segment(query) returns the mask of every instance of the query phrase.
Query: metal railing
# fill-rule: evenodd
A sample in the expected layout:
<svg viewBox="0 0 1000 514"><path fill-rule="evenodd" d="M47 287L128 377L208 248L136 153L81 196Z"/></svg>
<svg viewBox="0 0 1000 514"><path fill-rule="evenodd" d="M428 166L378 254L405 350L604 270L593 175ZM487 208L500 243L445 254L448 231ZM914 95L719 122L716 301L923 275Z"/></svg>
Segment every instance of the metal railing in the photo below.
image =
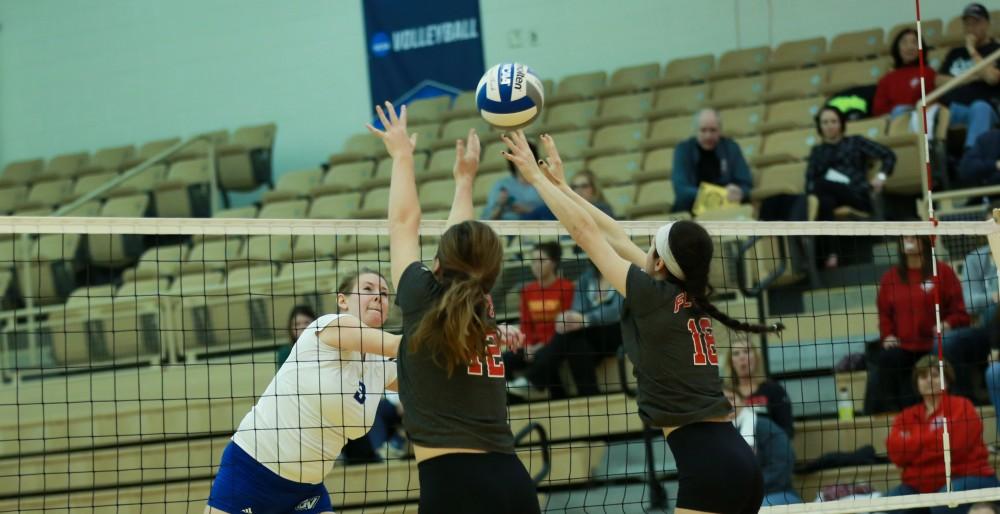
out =
<svg viewBox="0 0 1000 514"><path fill-rule="evenodd" d="M523 441L533 432L537 432L538 443L541 448L543 465L539 472L532 478L536 486L542 482L549 473L551 469L551 450L547 433L542 425L536 422L532 422L526 426L514 436L515 446L519 445Z"/></svg>

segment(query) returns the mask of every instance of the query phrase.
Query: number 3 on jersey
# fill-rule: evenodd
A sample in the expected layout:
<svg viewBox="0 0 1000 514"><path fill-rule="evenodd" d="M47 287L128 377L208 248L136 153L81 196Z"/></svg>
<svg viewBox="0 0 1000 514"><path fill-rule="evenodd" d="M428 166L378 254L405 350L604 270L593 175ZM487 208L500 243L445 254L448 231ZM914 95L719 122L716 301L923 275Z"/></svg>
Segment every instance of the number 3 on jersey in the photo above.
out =
<svg viewBox="0 0 1000 514"><path fill-rule="evenodd" d="M694 348L693 360L693 364L697 366L711 365L718 366L718 357L710 318L703 317L698 319L690 318L687 323L687 327L691 335Z"/></svg>

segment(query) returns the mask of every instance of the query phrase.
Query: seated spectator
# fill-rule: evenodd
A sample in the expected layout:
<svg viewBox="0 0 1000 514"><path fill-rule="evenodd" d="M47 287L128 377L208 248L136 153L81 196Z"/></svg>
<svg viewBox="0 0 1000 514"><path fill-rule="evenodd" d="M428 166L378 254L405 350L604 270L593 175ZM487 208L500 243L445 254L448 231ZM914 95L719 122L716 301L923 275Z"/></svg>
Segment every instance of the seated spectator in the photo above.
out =
<svg viewBox="0 0 1000 514"><path fill-rule="evenodd" d="M568 364L579 396L595 395L599 392L595 370L604 358L615 355L622 342L620 322L622 297L601 275L593 263L589 263L587 269L576 283L572 308L561 313L556 317L555 326L556 333L549 344L541 348L534 356L534 362L528 367L523 375L507 384L511 394L531 399L545 396L546 388L554 400L568 396L563 386L559 371L564 361Z"/></svg>
<svg viewBox="0 0 1000 514"><path fill-rule="evenodd" d="M881 346L877 359L877 368L868 377L873 381L875 398L869 398L869 414L897 411L919 402L919 398L913 388L913 384L909 379L914 363L931 351L934 345L936 328L935 303L935 287L940 299L940 313L943 333L946 339L952 337L951 331L968 325L970 321L963 302L961 285L953 269L943 261L937 261L938 281L933 280L930 242L926 237L904 236L900 242L897 264L885 272L881 280L877 300ZM956 385L954 379L949 384Z"/></svg>
<svg viewBox="0 0 1000 514"><path fill-rule="evenodd" d="M765 374L762 364L764 359L759 342L751 342L745 332L731 331L731 346L728 352L724 353L720 372L724 387L732 389L743 399L745 404L752 407L759 412L767 415L770 420L785 430L789 438L794 436L793 418L790 400L784 388L777 382L768 378Z"/></svg>
<svg viewBox="0 0 1000 514"><path fill-rule="evenodd" d="M994 107L991 102L1000 95L1000 60L983 70L972 80L947 93L941 100L951 111L950 124L964 124L968 127L964 147L970 148L979 137L997 123L998 117ZM962 16L966 38L965 46L952 49L946 56L937 74L936 86L940 87L973 67L984 58L1000 48L1000 44L991 35L990 14L982 4L972 2L963 11Z"/></svg>
<svg viewBox="0 0 1000 514"><path fill-rule="evenodd" d="M944 362L945 384L940 383L939 360L934 355L926 355L917 362L912 374L913 385L920 393L920 402L902 411L894 420L886 443L889 459L901 469L902 484L889 491L888 496L897 496L945 491L945 461L942 433L942 418L947 419L950 438L952 485L954 492L1000 486L993 468L989 462L987 449L982 438L982 422L972 403L967 399L944 392L954 380L954 372L948 362ZM967 506L951 509L946 506L931 507L932 514L965 512Z"/></svg>
<svg viewBox="0 0 1000 514"><path fill-rule="evenodd" d="M512 163L508 161L508 166L511 176L502 179L494 183L489 193L487 203L481 214L481 219L494 220L519 220L545 204L534 187L524 180L520 172ZM537 150L533 143L528 143L532 150L538 156Z"/></svg>
<svg viewBox="0 0 1000 514"><path fill-rule="evenodd" d="M520 328L525 338L524 348L516 351L506 351L503 356L508 376L513 372L523 370L533 359L534 354L545 344L551 340L556 331L555 319L558 315L573 306L574 284L559 274L559 268L561 261L562 249L557 241L541 242L536 248L536 253L530 264L530 269L536 280L524 286L520 298Z"/></svg>
<svg viewBox="0 0 1000 514"><path fill-rule="evenodd" d="M835 220L834 212L838 207L847 206L866 213L873 213L872 194L881 192L884 182L894 169L896 156L890 149L861 136L846 136L846 119L842 112L832 106L824 106L815 117L816 129L823 141L812 147L808 160L806 175L806 193L817 197L819 203L817 220ZM838 258L828 241L824 240L827 267L837 267ZM879 173L870 181L868 175L869 159L877 159L882 164Z"/></svg>
<svg viewBox="0 0 1000 514"><path fill-rule="evenodd" d="M751 174L740 148L732 139L722 136L722 122L717 110L706 109L699 112L696 117L696 135L678 144L675 149L671 179L674 187L675 201L673 208L675 212L690 211L695 201L700 184L704 182L727 187L729 201L740 202L748 200L752 182Z"/></svg>
<svg viewBox="0 0 1000 514"><path fill-rule="evenodd" d="M991 402L995 409L995 412L1000 412L1000 310L995 309L992 316L987 320L983 331L987 338L991 347L990 361L985 374L987 388ZM994 453L1000 452L1000 449L994 444L993 449ZM997 426L1000 427L1000 416L996 416Z"/></svg>
<svg viewBox="0 0 1000 514"><path fill-rule="evenodd" d="M966 150L958 168L959 179L965 187L976 187L1000 184L1000 129L994 129L986 132L978 137L972 147Z"/></svg>
<svg viewBox="0 0 1000 514"><path fill-rule="evenodd" d="M920 75L920 64L917 34L915 28L907 28L899 33L893 41L890 52L894 62L894 68L879 80L875 95L872 116L878 116L889 114L894 118L902 114L912 111L921 98ZM935 83L936 75L933 69L925 68L927 93L931 92Z"/></svg>
<svg viewBox="0 0 1000 514"><path fill-rule="evenodd" d="M576 173L569 182L571 188L578 194L606 214L614 218L613 208L606 201L593 173L588 170L583 170ZM547 205L544 204L533 211L525 215L523 219L528 220L556 220L556 218Z"/></svg>
<svg viewBox="0 0 1000 514"><path fill-rule="evenodd" d="M314 321L317 317L311 307L304 305L296 305L291 311L287 325L287 329L289 338L289 343L278 347L276 351L276 365L279 369L290 354L292 347L307 326Z"/></svg>
<svg viewBox="0 0 1000 514"><path fill-rule="evenodd" d="M795 454L786 431L765 416L759 416L755 409L749 408L745 399L731 389L724 388L724 392L734 408L734 424L747 443L753 450L762 472L764 496L762 506L804 503L792 485L792 475L795 463Z"/></svg>
<svg viewBox="0 0 1000 514"><path fill-rule="evenodd" d="M403 429L402 420L403 408L397 392L387 391L385 396L378 402L374 423L366 436L374 452L382 459L399 459L404 458L409 454L408 441Z"/></svg>

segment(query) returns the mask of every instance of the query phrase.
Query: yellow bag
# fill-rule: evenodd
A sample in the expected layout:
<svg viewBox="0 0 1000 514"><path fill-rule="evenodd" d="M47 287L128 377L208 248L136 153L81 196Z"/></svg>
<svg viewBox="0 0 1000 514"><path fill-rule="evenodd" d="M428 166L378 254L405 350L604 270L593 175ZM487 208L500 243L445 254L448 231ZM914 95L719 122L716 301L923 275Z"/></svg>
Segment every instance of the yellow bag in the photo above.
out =
<svg viewBox="0 0 1000 514"><path fill-rule="evenodd" d="M696 217L707 211L723 208L739 206L739 202L733 202L728 199L727 187L717 185L707 182L702 182L699 187L698 192L692 210L692 214Z"/></svg>

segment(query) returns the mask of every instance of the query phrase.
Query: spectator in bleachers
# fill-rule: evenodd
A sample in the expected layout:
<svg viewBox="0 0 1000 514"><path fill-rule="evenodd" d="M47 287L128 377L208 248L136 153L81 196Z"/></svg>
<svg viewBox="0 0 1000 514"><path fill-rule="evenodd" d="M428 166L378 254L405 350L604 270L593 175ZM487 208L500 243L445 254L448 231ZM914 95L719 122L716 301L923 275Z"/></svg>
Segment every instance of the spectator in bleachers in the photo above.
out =
<svg viewBox="0 0 1000 514"><path fill-rule="evenodd" d="M964 124L968 127L965 143L966 148L972 147L977 138L997 123L998 117L995 108L992 104L1000 95L1000 60L983 70L972 80L947 93L940 101L951 110L950 124ZM966 37L965 45L951 50L946 56L937 74L936 85L940 87L973 67L984 58L1000 48L1000 44L990 34L991 28L989 11L980 3L970 3L963 11L962 16Z"/></svg>
<svg viewBox="0 0 1000 514"><path fill-rule="evenodd" d="M907 28L899 33L893 41L890 52L894 62L894 68L879 80L875 95L872 116L878 116L889 114L893 117L912 111L921 99L919 55L917 33L914 28ZM930 68L925 68L927 94L933 89L936 78L936 72Z"/></svg>
<svg viewBox="0 0 1000 514"><path fill-rule="evenodd" d="M276 365L279 369L290 354L292 347L299 337L304 329L317 318L312 308L306 305L297 305L291 310L287 325L289 340L288 344L280 346L276 352Z"/></svg>
<svg viewBox="0 0 1000 514"><path fill-rule="evenodd" d="M614 217L614 213L612 207L605 199L595 177L594 173L589 170L583 170L576 173L570 181L570 187L582 197L609 216ZM543 204L533 211L525 215L523 219L530 220L556 220L556 218L548 206Z"/></svg>
<svg viewBox="0 0 1000 514"><path fill-rule="evenodd" d="M549 343L535 353L533 362L526 370L524 375L510 382L508 388L512 394L530 399L544 396L546 388L552 399L566 398L568 394L563 386L559 372L563 362L568 363L578 395L583 396L597 395L600 391L597 383L596 368L603 359L614 355L622 343L620 322L622 297L607 281L589 260L587 269L576 282L572 308L555 316L555 334Z"/></svg>
<svg viewBox="0 0 1000 514"><path fill-rule="evenodd" d="M785 430L789 438L794 437L794 431L791 401L786 391L778 382L768 378L764 372L764 358L759 342L750 340L746 333L731 331L731 346L727 354L723 354L721 374L725 387L737 392L747 405L767 415L770 420Z"/></svg>
<svg viewBox="0 0 1000 514"><path fill-rule="evenodd" d="M533 186L526 182L517 168L508 162L508 166L511 176L502 179L494 183L489 193L487 204L481 215L481 219L494 220L520 220L543 205L542 200ZM533 151L537 150L531 142Z"/></svg>
<svg viewBox="0 0 1000 514"><path fill-rule="evenodd" d="M525 345L523 349L505 352L503 356L508 376L513 372L523 370L533 359L534 354L545 344L551 340L556 331L555 319L558 315L573 306L574 286L573 282L561 276L559 271L563 249L557 241L547 241L537 245L535 254L530 263L530 269L536 279L523 287L520 298L520 328L525 338Z"/></svg>
<svg viewBox="0 0 1000 514"><path fill-rule="evenodd" d="M733 422L744 439L753 450L763 476L764 497L762 506L795 504L804 502L792 486L792 478L795 462L795 454L788 435L783 429L766 416L760 416L757 411L748 404L747 400L731 389L724 387L724 392L734 408Z"/></svg>
<svg viewBox="0 0 1000 514"><path fill-rule="evenodd" d="M671 179L674 187L675 201L673 208L674 212L689 211L694 204L700 184L704 182L726 187L729 201L740 202L748 200L752 182L751 173L738 144L731 139L722 135L722 121L718 112L712 109L704 109L696 115L696 135L678 144L675 149Z"/></svg>
<svg viewBox="0 0 1000 514"><path fill-rule="evenodd" d="M988 364L985 378L991 402L994 407L994 412L1000 412L1000 309L994 309L993 314L989 319L985 320L987 328L986 333L988 337L991 348L990 362ZM1000 452L1000 449L995 442L993 448L994 453ZM1000 415L995 415L998 428L1000 428Z"/></svg>
<svg viewBox="0 0 1000 514"><path fill-rule="evenodd" d="M876 386L876 398L870 398L870 413L897 411L920 401L909 378L914 364L934 347L936 325L935 306L935 287L940 299L940 313L946 349L954 329L968 325L970 321L962 296L962 287L955 273L949 265L942 261L937 262L938 280L933 280L930 242L926 237L904 236L900 242L897 264L885 272L881 280L877 300L881 346L877 359L877 368L871 378Z"/></svg>
<svg viewBox="0 0 1000 514"><path fill-rule="evenodd" d="M873 213L872 193L880 193L885 180L893 171L896 160L894 152L882 145L861 136L846 136L846 118L840 110L830 106L824 106L815 117L816 129L823 142L812 147L808 160L806 175L806 194L816 196L819 202L816 220L835 220L834 212L838 207L847 206L865 213ZM837 267L839 257L827 240L823 238L825 262L827 267ZM881 168L877 175L869 181L868 168L870 159L880 160Z"/></svg>
<svg viewBox="0 0 1000 514"><path fill-rule="evenodd" d="M954 492L1000 486L995 472L988 459L988 452L982 438L982 421L974 406L968 399L945 392L945 386L950 387L954 380L954 372L948 362L944 362L945 384L940 383L938 357L926 354L916 364L912 373L913 386L920 392L921 402L904 410L895 418L886 443L889 459L901 469L902 483L888 492L888 496L897 496L946 491L942 429L942 419L947 419L951 452L952 487ZM932 514L965 512L967 506L951 509L945 505L931 508Z"/></svg>
<svg viewBox="0 0 1000 514"><path fill-rule="evenodd" d="M966 150L959 165L958 172L960 181L967 187L976 187L1000 184L1000 129L994 129L986 132L978 137L972 147Z"/></svg>

